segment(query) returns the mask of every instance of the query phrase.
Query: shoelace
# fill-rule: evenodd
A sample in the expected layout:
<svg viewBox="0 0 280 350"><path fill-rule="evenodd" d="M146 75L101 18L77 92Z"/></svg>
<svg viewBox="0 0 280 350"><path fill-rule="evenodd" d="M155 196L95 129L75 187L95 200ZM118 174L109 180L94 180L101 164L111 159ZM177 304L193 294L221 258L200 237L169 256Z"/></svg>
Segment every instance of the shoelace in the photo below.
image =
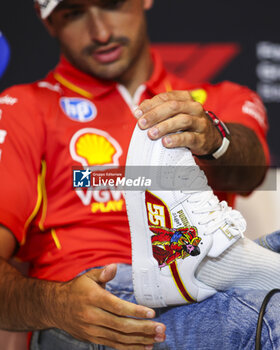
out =
<svg viewBox="0 0 280 350"><path fill-rule="evenodd" d="M212 234L222 227L224 230L229 229L231 233L234 237L239 236L244 237L243 233L245 230L245 221L239 212L230 208L225 201L220 202L208 185L207 183L207 179L203 171L198 166L191 168L188 174L188 178L185 178L189 187L195 189L190 191L180 191L188 196L187 201L193 205L192 213L196 215L200 215L198 225L206 225L206 231L205 235L209 235Z"/></svg>

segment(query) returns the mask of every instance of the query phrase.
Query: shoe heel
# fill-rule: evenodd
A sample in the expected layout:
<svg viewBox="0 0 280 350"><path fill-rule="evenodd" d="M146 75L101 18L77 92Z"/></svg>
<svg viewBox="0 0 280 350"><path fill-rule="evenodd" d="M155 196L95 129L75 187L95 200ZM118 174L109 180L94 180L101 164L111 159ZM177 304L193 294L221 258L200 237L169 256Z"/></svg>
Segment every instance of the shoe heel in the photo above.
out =
<svg viewBox="0 0 280 350"><path fill-rule="evenodd" d="M151 267L147 268L133 269L133 280L135 296L138 303L154 308L167 306L161 293L160 281L158 271L158 266L150 266ZM137 273L137 278L135 277Z"/></svg>

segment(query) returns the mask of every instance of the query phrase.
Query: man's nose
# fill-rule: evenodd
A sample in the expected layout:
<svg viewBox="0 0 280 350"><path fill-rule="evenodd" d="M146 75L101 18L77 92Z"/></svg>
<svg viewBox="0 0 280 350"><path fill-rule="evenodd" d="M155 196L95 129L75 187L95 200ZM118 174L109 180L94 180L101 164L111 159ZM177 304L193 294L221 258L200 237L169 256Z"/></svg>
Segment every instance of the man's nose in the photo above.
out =
<svg viewBox="0 0 280 350"><path fill-rule="evenodd" d="M101 10L97 9L90 9L88 15L88 24L90 29L90 33L92 41L96 41L100 43L104 43L108 42L112 34L111 31L106 14Z"/></svg>

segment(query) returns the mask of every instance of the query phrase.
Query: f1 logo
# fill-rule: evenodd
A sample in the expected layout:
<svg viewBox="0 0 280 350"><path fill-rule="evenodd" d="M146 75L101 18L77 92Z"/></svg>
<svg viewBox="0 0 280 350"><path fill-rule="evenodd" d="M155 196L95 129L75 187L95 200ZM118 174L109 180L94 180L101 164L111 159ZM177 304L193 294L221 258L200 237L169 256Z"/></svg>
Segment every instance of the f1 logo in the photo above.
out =
<svg viewBox="0 0 280 350"><path fill-rule="evenodd" d="M159 52L167 69L189 82L192 83L198 83L210 81L240 53L240 46L235 43L216 43L202 44L198 43L184 44L186 43L174 44L152 44Z"/></svg>

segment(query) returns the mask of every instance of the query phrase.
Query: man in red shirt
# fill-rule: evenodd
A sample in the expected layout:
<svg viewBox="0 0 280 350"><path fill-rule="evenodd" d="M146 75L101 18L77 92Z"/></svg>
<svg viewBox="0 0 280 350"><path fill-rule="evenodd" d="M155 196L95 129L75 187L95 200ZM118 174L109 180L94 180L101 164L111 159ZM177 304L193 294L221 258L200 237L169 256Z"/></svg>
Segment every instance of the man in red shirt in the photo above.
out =
<svg viewBox="0 0 280 350"><path fill-rule="evenodd" d="M165 147L188 147L199 159L200 165L205 166L212 186L219 189L252 191L262 181L269 156L266 142L267 122L264 108L257 95L248 89L231 83L192 85L166 72L157 53L150 50L144 12L152 6L152 0L54 0L37 2L48 31L60 42L62 55L59 65L43 80L27 85L11 87L0 95L1 118L0 123L0 221L2 225L0 229L0 299L4 301L0 314L0 327L9 330L38 330L52 328L62 329L78 339L121 349L151 349L153 343L164 342L167 330L161 321L143 320L155 316L155 311L118 298L104 289L105 283L112 280L116 272L116 263L122 264L120 268L131 263L130 239L124 199L121 191L103 190L73 190L71 172L73 166L124 166L131 134L138 118L140 127L146 129L151 140L161 138ZM204 111L211 110L227 124L231 134L229 146L225 147L220 132ZM6 262L15 253L23 260L30 262L29 278L23 277ZM257 166L244 177L237 166ZM232 166L230 173L220 167L207 167L211 164ZM220 198L226 198L227 193L220 193ZM93 268L112 264L104 268Z"/></svg>

